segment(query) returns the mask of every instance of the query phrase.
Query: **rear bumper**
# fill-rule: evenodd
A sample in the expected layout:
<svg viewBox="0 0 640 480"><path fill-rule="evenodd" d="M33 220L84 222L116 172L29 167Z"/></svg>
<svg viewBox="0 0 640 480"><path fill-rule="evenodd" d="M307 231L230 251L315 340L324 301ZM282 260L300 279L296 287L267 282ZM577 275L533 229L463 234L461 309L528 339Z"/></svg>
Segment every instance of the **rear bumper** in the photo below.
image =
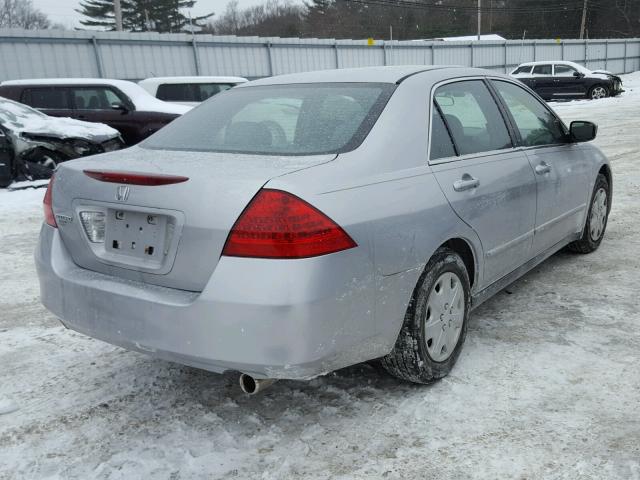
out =
<svg viewBox="0 0 640 480"><path fill-rule="evenodd" d="M56 229L43 225L35 257L43 304L61 319L65 326L90 336L122 347L215 372L234 370L260 377L306 379L349 365L384 355L390 350L394 339L384 339L376 327L373 314L375 279L372 266L360 248L322 257L300 260L261 260L222 257L204 292L197 293L156 286L111 276L83 269L74 264Z"/></svg>

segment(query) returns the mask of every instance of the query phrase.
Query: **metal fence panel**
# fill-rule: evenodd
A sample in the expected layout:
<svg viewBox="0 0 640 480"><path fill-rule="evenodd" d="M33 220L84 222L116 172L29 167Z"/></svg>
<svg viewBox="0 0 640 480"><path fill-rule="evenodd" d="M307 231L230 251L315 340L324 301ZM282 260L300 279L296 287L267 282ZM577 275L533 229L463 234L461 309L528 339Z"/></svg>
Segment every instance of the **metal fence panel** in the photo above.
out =
<svg viewBox="0 0 640 480"><path fill-rule="evenodd" d="M185 75L237 75L252 78L303 71L380 65L431 64L477 66L507 73L520 63L537 60L570 60L583 64L592 69L606 69L620 74L640 69L640 39L582 40L522 40L490 42L377 41L350 40L247 37L175 34L71 31L28 31L13 29L0 29L0 80L41 77L105 77L135 80L152 76Z"/></svg>

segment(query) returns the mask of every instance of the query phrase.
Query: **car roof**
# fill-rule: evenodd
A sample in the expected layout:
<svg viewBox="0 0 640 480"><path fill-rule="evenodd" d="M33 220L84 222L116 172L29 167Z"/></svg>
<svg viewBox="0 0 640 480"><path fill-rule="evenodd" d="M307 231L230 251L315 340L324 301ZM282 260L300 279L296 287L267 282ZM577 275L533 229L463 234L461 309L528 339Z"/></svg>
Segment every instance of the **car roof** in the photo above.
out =
<svg viewBox="0 0 640 480"><path fill-rule="evenodd" d="M422 72L437 72L441 74L447 70L451 70L452 76L485 75L492 72L486 70L460 66L432 65L405 65L403 66L388 66L334 69L288 74L265 78L240 85L235 88L247 88L252 86L305 83L398 83L407 77Z"/></svg>
<svg viewBox="0 0 640 480"><path fill-rule="evenodd" d="M546 61L543 61L527 62L519 64L518 67L544 65L552 64L574 66L582 67L578 64L570 61L558 60L550 60Z"/></svg>
<svg viewBox="0 0 640 480"><path fill-rule="evenodd" d="M0 85L6 86L29 85L41 86L58 85L105 85L118 86L129 85L135 82L123 80L98 78L39 78L37 79L32 79L10 80L1 82Z"/></svg>
<svg viewBox="0 0 640 480"><path fill-rule="evenodd" d="M170 76L168 77L151 77L140 81L139 84L153 85L166 84L199 83L244 83L248 81L246 78L234 76Z"/></svg>

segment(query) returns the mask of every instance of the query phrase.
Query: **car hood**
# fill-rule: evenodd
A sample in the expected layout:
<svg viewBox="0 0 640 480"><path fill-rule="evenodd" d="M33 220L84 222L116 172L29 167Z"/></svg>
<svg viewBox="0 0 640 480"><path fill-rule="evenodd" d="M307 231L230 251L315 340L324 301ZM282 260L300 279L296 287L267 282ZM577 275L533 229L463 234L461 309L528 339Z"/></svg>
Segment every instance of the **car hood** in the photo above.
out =
<svg viewBox="0 0 640 480"><path fill-rule="evenodd" d="M104 124L87 122L70 118L44 117L32 117L25 121L21 121L18 117L9 127L15 133L47 137L52 137L61 139L72 138L80 138L97 142L101 142L118 137L120 132Z"/></svg>

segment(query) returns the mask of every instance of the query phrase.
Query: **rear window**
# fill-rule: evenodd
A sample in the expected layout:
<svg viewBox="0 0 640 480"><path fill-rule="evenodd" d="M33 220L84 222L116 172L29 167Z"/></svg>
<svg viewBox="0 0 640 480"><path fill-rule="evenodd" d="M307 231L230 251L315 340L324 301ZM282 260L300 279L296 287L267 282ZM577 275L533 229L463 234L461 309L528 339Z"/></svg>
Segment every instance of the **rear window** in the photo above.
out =
<svg viewBox="0 0 640 480"><path fill-rule="evenodd" d="M363 83L341 83L337 84L306 84L245 87L231 90L201 105L182 117L174 121L140 145L145 148L179 150L287 155L309 155L325 153L338 153L353 150L362 142L376 121L395 87L391 84Z"/></svg>
<svg viewBox="0 0 640 480"><path fill-rule="evenodd" d="M69 109L69 97L67 88L54 88L48 87L46 88L29 88L24 90L21 97L21 102L34 108L45 109Z"/></svg>
<svg viewBox="0 0 640 480"><path fill-rule="evenodd" d="M231 88L236 85L232 83L225 84L219 83L185 83L181 84L162 84L158 86L156 97L161 100L165 101L184 102L201 102L221 92Z"/></svg>
<svg viewBox="0 0 640 480"><path fill-rule="evenodd" d="M548 65L538 65L534 67L533 72L534 75L546 75L551 76L552 72L552 68L550 64Z"/></svg>
<svg viewBox="0 0 640 480"><path fill-rule="evenodd" d="M518 74L526 73L530 73L532 68L532 66L530 65L528 66L521 66L512 72L513 75Z"/></svg>

